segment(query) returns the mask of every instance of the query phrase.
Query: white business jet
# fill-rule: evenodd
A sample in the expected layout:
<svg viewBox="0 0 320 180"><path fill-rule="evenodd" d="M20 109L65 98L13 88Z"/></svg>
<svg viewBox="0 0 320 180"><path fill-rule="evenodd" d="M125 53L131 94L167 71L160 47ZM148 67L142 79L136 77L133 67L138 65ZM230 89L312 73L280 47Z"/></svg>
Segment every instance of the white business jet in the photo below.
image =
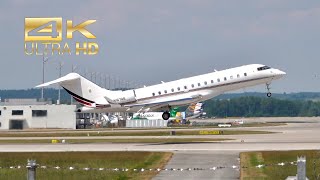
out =
<svg viewBox="0 0 320 180"><path fill-rule="evenodd" d="M270 97L271 95L269 86L272 81L283 77L286 73L278 69L259 64L252 64L229 69L228 69L191 77L169 82L162 82L159 84L136 89L121 91L116 91L108 90L99 86L76 73L70 73L58 79L36 86L37 87L43 87L58 83L59 84L80 103L85 106L76 111L80 112L138 112L159 111L163 111L162 118L167 121L170 117L170 111L172 107L180 106L207 100L226 92L261 84L266 84L267 90L268 91L267 96Z"/></svg>

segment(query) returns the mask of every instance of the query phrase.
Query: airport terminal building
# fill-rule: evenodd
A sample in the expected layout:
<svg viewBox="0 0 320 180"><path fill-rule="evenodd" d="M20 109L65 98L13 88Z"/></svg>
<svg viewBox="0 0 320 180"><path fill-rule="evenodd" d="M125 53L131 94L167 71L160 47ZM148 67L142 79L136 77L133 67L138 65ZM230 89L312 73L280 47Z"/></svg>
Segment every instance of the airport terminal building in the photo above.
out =
<svg viewBox="0 0 320 180"><path fill-rule="evenodd" d="M39 101L35 99L5 99L5 101L0 103L0 130L26 129L41 128L72 129L76 129L76 115L75 111L76 109L76 105L57 105L53 104L49 101Z"/></svg>

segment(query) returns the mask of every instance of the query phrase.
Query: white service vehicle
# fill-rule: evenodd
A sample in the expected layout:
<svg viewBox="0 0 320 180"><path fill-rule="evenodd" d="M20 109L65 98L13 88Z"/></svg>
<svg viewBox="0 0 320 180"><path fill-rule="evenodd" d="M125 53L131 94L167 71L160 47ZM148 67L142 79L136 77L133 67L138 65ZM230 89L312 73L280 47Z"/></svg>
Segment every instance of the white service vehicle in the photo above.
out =
<svg viewBox="0 0 320 180"><path fill-rule="evenodd" d="M222 127L220 128L227 127L231 127L233 125L229 124L218 124L218 127Z"/></svg>

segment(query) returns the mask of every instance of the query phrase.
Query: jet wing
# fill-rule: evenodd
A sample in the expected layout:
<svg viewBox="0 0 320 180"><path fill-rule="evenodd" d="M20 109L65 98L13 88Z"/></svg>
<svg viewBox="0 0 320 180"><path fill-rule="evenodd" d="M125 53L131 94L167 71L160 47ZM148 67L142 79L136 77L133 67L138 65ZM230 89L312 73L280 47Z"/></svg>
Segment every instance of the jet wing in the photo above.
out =
<svg viewBox="0 0 320 180"><path fill-rule="evenodd" d="M141 111L143 109L153 110L160 109L162 107L164 107L170 105L172 103L187 101L196 101L202 98L202 96L201 95L197 95L195 96L187 97L175 99L167 100L164 99L156 100L152 102L144 103L138 103L126 105L124 106L127 107L129 109L133 107L141 107Z"/></svg>

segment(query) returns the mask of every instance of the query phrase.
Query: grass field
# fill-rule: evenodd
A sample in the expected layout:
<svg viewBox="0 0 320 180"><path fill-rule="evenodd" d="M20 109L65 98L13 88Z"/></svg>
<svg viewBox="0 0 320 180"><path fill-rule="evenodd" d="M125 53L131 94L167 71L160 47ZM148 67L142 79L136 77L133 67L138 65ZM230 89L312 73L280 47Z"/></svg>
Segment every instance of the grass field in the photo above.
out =
<svg viewBox="0 0 320 180"><path fill-rule="evenodd" d="M259 179L267 180L284 179L289 176L295 176L297 172L297 166L293 165L279 166L269 166L261 168L256 168L257 165L262 164L275 164L283 162L291 162L297 160L297 156L306 155L307 161L307 176L310 180L315 179L315 175L320 174L320 151L310 150L306 151L276 151L254 152L245 152L240 154L241 163L241 167L249 167L247 168L241 168L241 180L261 180ZM314 167L316 167L316 171L314 171Z"/></svg>
<svg viewBox="0 0 320 180"><path fill-rule="evenodd" d="M167 130L168 131L126 131L122 132L116 131L115 132L111 131L104 131L82 132L81 131L75 132L41 132L35 133L37 132L2 132L0 133L0 137L59 137L80 136L166 136L170 135L171 131ZM267 134L272 132L264 131L252 131L232 130L221 130L222 134L224 135L228 135L249 134ZM175 131L177 136L182 135L201 135L199 132L203 130L177 130L179 131Z"/></svg>
<svg viewBox="0 0 320 180"><path fill-rule="evenodd" d="M146 138L133 139L130 138L126 139L69 139L65 140L66 143L71 144L77 144L98 143L187 143L206 142L215 142L220 141L231 140L232 139L218 138L150 138L144 139ZM31 143L51 143L51 139L25 139L27 140L21 139L12 139L8 140L0 140L0 144L12 144ZM57 141L61 142L61 139Z"/></svg>
<svg viewBox="0 0 320 180"><path fill-rule="evenodd" d="M63 179L70 180L107 179L143 179L150 179L157 174L157 171L153 171L135 172L131 170L124 172L118 172L107 170L92 170L86 171L79 168L93 168L126 168L130 169L137 168L149 168L163 168L172 155L172 153L152 152L68 152L46 153L0 153L0 175L0 179L4 179L25 180L26 178L27 171L25 167L27 159L35 159L40 166L44 165L48 167L47 169L37 168L37 179L40 180L44 179L49 180ZM10 169L9 166L17 166L19 165L24 168L18 169ZM69 170L68 167L75 167L75 170ZM53 169L57 166L61 167L61 169Z"/></svg>

